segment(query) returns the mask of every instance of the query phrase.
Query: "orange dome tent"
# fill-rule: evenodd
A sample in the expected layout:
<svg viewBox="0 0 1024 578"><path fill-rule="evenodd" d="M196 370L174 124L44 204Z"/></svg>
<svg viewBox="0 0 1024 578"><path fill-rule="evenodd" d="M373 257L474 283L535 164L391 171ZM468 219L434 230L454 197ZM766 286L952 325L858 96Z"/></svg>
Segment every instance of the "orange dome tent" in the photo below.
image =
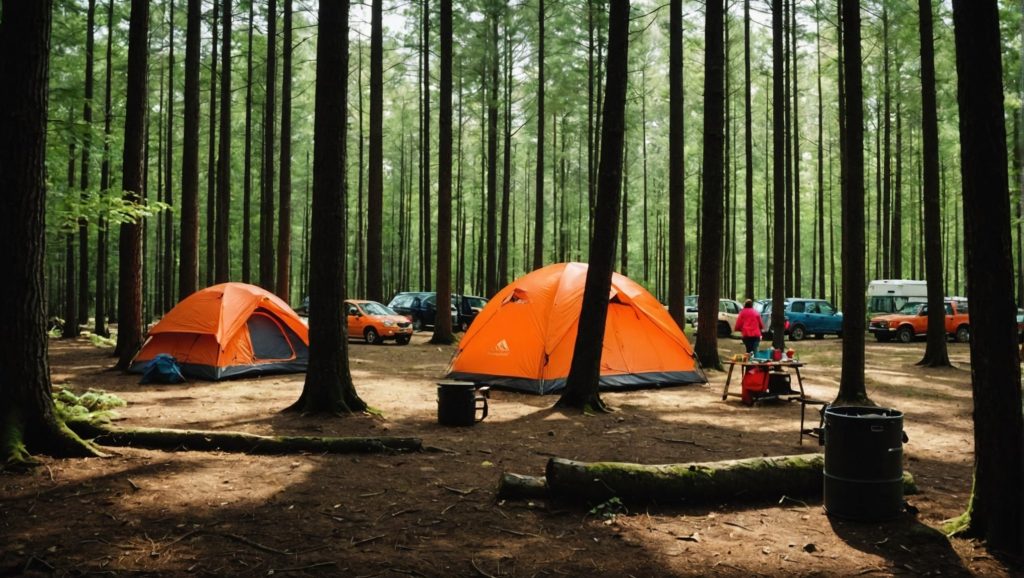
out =
<svg viewBox="0 0 1024 578"><path fill-rule="evenodd" d="M474 321L461 341L448 377L544 395L564 388L573 353L588 265L580 263L562 263L548 266L527 274L504 288L490 301ZM654 387L707 382L688 340L661 304L640 285L617 273L613 277L601 363L600 387L605 390Z"/></svg>
<svg viewBox="0 0 1024 578"><path fill-rule="evenodd" d="M149 337L133 361L129 371L140 373L157 354L166 353L174 356L187 376L213 380L249 375L304 372L308 362L308 328L291 308L278 297L256 286L240 283L224 283L197 291L180 302L150 331Z"/></svg>

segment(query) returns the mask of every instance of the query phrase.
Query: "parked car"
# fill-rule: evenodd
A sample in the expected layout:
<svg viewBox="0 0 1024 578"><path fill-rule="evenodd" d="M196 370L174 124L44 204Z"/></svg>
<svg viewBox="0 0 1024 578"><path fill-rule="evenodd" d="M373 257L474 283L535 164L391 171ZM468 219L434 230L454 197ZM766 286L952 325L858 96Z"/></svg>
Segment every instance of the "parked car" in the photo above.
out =
<svg viewBox="0 0 1024 578"><path fill-rule="evenodd" d="M773 335L771 328L772 300L768 299L754 301L753 306L756 311L760 314L762 320L763 328L762 335L764 339L772 339ZM788 334L789 322L784 313L784 334Z"/></svg>
<svg viewBox="0 0 1024 578"><path fill-rule="evenodd" d="M697 313L698 295L690 295L684 297L684 313L685 323L689 323L691 325L695 325L697 318Z"/></svg>
<svg viewBox="0 0 1024 578"><path fill-rule="evenodd" d="M842 337L842 313L837 311L827 300L803 298L787 298L784 302L785 310L785 333L794 341L799 341L812 334L817 338L822 338L827 334L833 334ZM762 319L766 328L771 328L771 301L766 300L761 302ZM766 329L766 334L771 332Z"/></svg>
<svg viewBox="0 0 1024 578"><path fill-rule="evenodd" d="M460 295L453 294L452 299L457 311L457 323L453 327L459 331L466 332L469 327L488 302L488 299L476 296Z"/></svg>
<svg viewBox="0 0 1024 578"><path fill-rule="evenodd" d="M928 323L928 307L926 303L906 303L899 312L888 315L876 316L870 320L868 330L881 342L888 342L894 338L903 343L909 343L917 336L927 335ZM944 321L945 332L959 342L968 342L970 337L969 320L969 309L967 300L954 300L946 299L944 303L945 312Z"/></svg>
<svg viewBox="0 0 1024 578"><path fill-rule="evenodd" d="M786 318L788 322L788 334L793 341L800 341L809 334L813 334L816 338L821 339L827 334L834 334L841 338L843 321L842 313L837 311L827 300L817 299L789 298L786 302Z"/></svg>
<svg viewBox="0 0 1024 578"><path fill-rule="evenodd" d="M435 292L401 292L396 295L387 306L399 314L407 316L411 320L414 331L421 331L428 327L433 327L436 319L436 302L437 298ZM451 306L452 328L459 327L458 313L454 304Z"/></svg>
<svg viewBox="0 0 1024 578"><path fill-rule="evenodd" d="M349 338L361 338L371 345L379 344L386 340L393 339L400 345L409 344L413 331L411 322L407 317L399 315L391 309L375 301L355 300L345 300L345 304L348 333Z"/></svg>
<svg viewBox="0 0 1024 578"><path fill-rule="evenodd" d="M728 337L735 331L736 323L739 313L742 308L741 304L731 299L719 299L719 309L717 325L717 333L719 337ZM697 329L696 319L693 323L695 333Z"/></svg>

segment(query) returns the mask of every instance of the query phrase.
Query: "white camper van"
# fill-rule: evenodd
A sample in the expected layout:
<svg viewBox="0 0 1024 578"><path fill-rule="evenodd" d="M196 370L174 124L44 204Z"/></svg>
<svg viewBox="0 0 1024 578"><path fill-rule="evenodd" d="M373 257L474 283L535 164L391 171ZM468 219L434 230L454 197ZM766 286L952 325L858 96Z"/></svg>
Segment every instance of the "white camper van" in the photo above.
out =
<svg viewBox="0 0 1024 578"><path fill-rule="evenodd" d="M919 302L923 303L927 301L927 292L926 281L920 280L876 280L870 281L867 292L868 301L867 306L868 316L898 312L906 303Z"/></svg>

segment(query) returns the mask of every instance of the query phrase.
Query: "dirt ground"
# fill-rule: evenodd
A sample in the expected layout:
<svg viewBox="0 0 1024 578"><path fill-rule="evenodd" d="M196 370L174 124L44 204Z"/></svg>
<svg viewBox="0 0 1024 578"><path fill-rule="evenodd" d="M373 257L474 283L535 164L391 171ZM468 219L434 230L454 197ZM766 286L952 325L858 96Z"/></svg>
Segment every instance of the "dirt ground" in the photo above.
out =
<svg viewBox="0 0 1024 578"><path fill-rule="evenodd" d="M923 492L907 499L918 512L884 524L849 523L827 518L820 502L721 503L710 507L663 506L624 511L610 517L559 504L496 500L496 485L503 470L541 476L548 457L666 464L821 451L814 439L798 445L799 405L783 403L745 407L736 400L721 401L724 373L709 372L710 385L604 394L615 413L586 416L552 410L555 398L493 391L488 419L472 428L446 428L437 424L435 382L442 377L454 349L429 345L423 332L408 346L351 344L350 353L357 390L384 417L310 418L280 414L301 392L303 375L174 386L138 386L138 377L112 373L110 353L84 340L51 342L53 381L78 392L98 387L126 398L119 425L243 431L252 433L348 436L417 436L436 450L413 454L358 456L316 455L270 456L109 448L109 459L49 460L29 474L0 474L0 575L47 574L439 576L523 577L540 576L844 575L1016 575L972 540L947 539L935 528L964 509L970 490L972 455L971 393L967 346L949 344L956 369L928 370L915 367L925 344L867 344L868 392L877 403L905 411L906 463ZM841 341L828 339L796 344L809 394L831 400L837 389ZM741 352L742 343L731 338L722 344L723 355Z"/></svg>

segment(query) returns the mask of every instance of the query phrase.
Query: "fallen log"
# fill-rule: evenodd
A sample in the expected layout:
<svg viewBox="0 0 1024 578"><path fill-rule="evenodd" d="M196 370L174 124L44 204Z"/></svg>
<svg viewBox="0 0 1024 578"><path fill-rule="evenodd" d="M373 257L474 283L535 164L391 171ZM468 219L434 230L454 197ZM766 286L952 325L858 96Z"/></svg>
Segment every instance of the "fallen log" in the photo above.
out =
<svg viewBox="0 0 1024 578"><path fill-rule="evenodd" d="M512 499L544 499L548 497L548 489L546 479L542 477L524 475L506 472L502 476L500 480L497 494L499 498Z"/></svg>
<svg viewBox="0 0 1024 578"><path fill-rule="evenodd" d="M510 474L504 474L499 484L498 497L511 499L552 497L564 501L599 503L615 497L632 503L651 502L690 504L720 501L778 499L782 496L797 497L819 497L823 489L823 454L805 454L799 455L684 464L650 465L613 462L586 463L559 458L549 459L545 478ZM917 493L912 474L903 472L904 495Z"/></svg>
<svg viewBox="0 0 1024 578"><path fill-rule="evenodd" d="M423 445L419 438L396 437L317 437L295 436L266 436L241 432L231 432L153 428L122 428L99 423L75 420L66 423L75 433L100 445L143 448L159 450L216 451L271 455L302 453L331 453L336 454L359 453L378 453L420 451Z"/></svg>

